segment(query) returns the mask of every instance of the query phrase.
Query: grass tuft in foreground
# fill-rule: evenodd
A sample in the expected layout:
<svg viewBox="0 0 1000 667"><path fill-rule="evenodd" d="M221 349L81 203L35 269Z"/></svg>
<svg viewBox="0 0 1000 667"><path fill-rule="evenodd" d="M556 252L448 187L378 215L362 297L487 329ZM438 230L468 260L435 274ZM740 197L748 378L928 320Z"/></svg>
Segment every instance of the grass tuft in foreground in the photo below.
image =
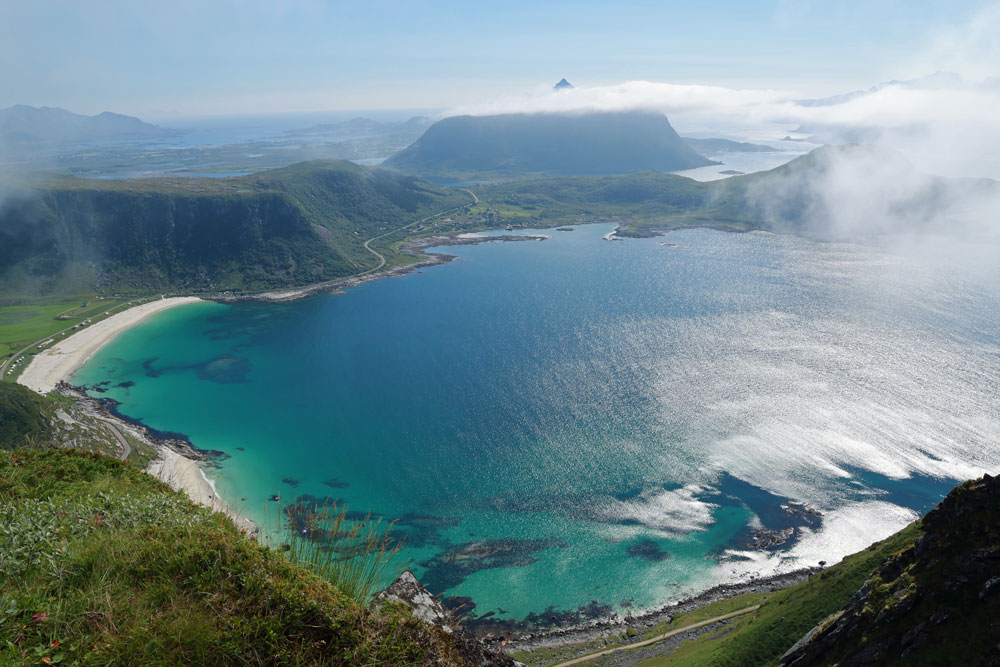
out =
<svg viewBox="0 0 1000 667"><path fill-rule="evenodd" d="M293 504L284 509L289 522L290 540L283 546L290 560L306 567L332 584L360 604L368 604L377 591L387 586L399 573L394 565L402 544L393 541L388 532L380 530L381 522L368 516L355 520L346 509L334 503L317 508L304 504Z"/></svg>

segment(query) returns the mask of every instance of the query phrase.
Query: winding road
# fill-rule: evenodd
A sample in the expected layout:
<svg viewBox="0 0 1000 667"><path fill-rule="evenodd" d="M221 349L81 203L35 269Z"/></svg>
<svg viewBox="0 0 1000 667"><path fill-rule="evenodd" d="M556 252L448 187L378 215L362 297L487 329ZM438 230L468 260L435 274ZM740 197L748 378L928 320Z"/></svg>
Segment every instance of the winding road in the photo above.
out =
<svg viewBox="0 0 1000 667"><path fill-rule="evenodd" d="M379 260L379 264L372 268L348 277L358 277L370 274L379 270L385 265L386 261L384 256L369 246L372 242L427 221L464 208L465 205L434 214L371 238L364 242L364 248L376 256ZM465 189L460 189L473 197L473 205L479 204L479 198L472 191Z"/></svg>
<svg viewBox="0 0 1000 667"><path fill-rule="evenodd" d="M590 661L602 656L625 650L630 650L651 645L680 634L758 610L760 604L749 607L685 626L643 641L616 647L578 657L568 661L557 663L551 667L564 667Z"/></svg>
<svg viewBox="0 0 1000 667"><path fill-rule="evenodd" d="M115 424L107 420L101 419L102 422L107 426L123 448L123 452L119 457L120 460L125 461L131 453L131 447L127 440L120 431Z"/></svg>

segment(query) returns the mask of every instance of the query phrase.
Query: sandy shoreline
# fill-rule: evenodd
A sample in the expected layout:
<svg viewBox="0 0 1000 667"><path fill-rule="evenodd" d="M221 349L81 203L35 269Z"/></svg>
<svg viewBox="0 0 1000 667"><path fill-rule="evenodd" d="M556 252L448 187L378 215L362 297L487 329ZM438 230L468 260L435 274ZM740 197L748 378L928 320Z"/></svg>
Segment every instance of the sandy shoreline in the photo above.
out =
<svg viewBox="0 0 1000 667"><path fill-rule="evenodd" d="M205 476L203 471L196 462L177 453L166 447L160 447L160 457L150 463L147 472L167 484L175 490L182 490L195 502L215 511L225 514L241 529L251 532L255 530L255 525L248 519L234 512L218 495L213 483Z"/></svg>
<svg viewBox="0 0 1000 667"><path fill-rule="evenodd" d="M98 351L121 333L152 315L173 307L201 301L198 297L172 297L145 303L116 314L83 329L34 356L28 366L18 378L17 382L41 394L52 392L60 381L66 381Z"/></svg>

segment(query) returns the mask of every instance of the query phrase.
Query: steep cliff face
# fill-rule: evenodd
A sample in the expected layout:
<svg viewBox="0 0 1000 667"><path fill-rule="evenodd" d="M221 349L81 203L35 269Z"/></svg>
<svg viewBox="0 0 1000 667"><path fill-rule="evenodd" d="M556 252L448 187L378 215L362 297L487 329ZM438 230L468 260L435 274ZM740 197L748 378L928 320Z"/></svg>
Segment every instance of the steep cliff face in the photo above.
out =
<svg viewBox="0 0 1000 667"><path fill-rule="evenodd" d="M310 282L331 278L351 270L339 252L323 242L291 199L279 193L267 192L201 196L160 193L128 193L93 190L52 190L42 196L48 216L34 222L48 231L46 257L54 264L63 262L63 269L81 262L94 267L97 287L153 290L175 288L210 288L217 285L247 287Z"/></svg>
<svg viewBox="0 0 1000 667"><path fill-rule="evenodd" d="M825 619L782 657L781 664L790 667L912 664L1000 666L1000 517L1000 478L987 476L958 486L922 520L923 535L914 546L895 555L873 574L842 610Z"/></svg>
<svg viewBox="0 0 1000 667"><path fill-rule="evenodd" d="M172 290L207 291L230 289L257 290L322 282L357 273L375 265L379 259L363 246L365 241L425 217L467 204L467 194L445 189L393 172L368 169L347 162L317 161L238 178L214 179L163 179L107 181L67 178L42 179L0 202L0 294L34 294Z"/></svg>

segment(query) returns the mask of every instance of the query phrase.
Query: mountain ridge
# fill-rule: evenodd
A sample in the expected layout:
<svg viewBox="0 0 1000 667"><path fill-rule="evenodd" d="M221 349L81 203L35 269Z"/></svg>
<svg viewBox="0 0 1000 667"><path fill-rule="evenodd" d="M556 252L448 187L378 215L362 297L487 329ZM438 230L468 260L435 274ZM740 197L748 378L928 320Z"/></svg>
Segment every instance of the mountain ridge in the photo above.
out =
<svg viewBox="0 0 1000 667"><path fill-rule="evenodd" d="M377 259L363 245L368 238L468 202L466 193L444 189L396 172L362 167L346 161L315 161L231 179L161 179L108 181L60 177L46 179L15 195L8 195L0 205L0 285L6 293L34 294L61 293L87 285L99 292L258 290L312 284L356 274L371 267Z"/></svg>
<svg viewBox="0 0 1000 667"><path fill-rule="evenodd" d="M715 164L695 151L681 139L664 115L651 112L615 112L520 114L505 114L490 116L453 116L434 123L413 145L384 161L384 166L423 176L468 176L472 174L498 174L513 177L529 174L589 174L630 173L647 170L673 171Z"/></svg>
<svg viewBox="0 0 1000 667"><path fill-rule="evenodd" d="M106 140L147 139L175 136L178 132L147 123L136 117L106 111L90 116L75 113L59 107L34 107L26 105L15 105L0 110L0 142L14 145L57 144Z"/></svg>

